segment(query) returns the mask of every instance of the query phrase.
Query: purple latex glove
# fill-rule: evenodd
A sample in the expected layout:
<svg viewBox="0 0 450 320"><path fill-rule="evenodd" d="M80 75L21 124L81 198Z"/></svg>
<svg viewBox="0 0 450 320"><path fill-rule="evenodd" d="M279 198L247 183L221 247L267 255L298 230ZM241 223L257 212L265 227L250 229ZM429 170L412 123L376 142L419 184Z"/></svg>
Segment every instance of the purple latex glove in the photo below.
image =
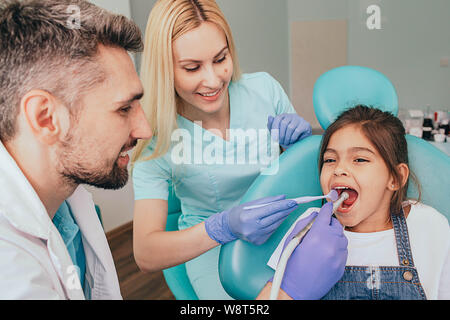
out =
<svg viewBox="0 0 450 320"><path fill-rule="evenodd" d="M289 114L285 113L287 114L282 114L275 117L269 116L268 119L268 128L271 133L273 129L278 129L278 137L274 132L273 137L284 149L287 149L295 143L311 135L312 131L311 125L305 120L301 117L296 114Z"/></svg>
<svg viewBox="0 0 450 320"><path fill-rule="evenodd" d="M295 210L298 206L296 202L292 200L285 200L285 195L277 196L267 197L248 202L220 213L214 214L205 220L205 228L209 236L220 244L224 244L239 238L257 245L264 243L291 212ZM244 207L264 203L271 203L263 207L245 210Z"/></svg>
<svg viewBox="0 0 450 320"><path fill-rule="evenodd" d="M326 295L329 291L343 275L346 263L348 253L347 248L348 242L343 232L343 228L337 219L332 217L332 203L328 202L321 209L319 213L315 212L308 217L299 221L291 233L287 238L283 248L284 249L291 239L310 222L313 218L317 216L316 220L310 230L303 239L297 248L293 252L287 264L281 287L291 298L298 300L314 300L319 299Z"/></svg>

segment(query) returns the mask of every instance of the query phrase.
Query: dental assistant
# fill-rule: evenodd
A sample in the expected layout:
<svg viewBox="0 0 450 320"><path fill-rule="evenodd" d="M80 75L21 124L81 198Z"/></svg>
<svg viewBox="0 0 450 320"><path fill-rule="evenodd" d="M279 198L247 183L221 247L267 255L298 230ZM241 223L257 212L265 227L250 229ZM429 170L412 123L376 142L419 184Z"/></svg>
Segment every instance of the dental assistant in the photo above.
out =
<svg viewBox="0 0 450 320"><path fill-rule="evenodd" d="M244 154L249 159L249 149L260 150L271 143L270 129L279 129L279 144L285 149L311 134L311 126L297 114L280 84L267 73L241 74L230 28L215 1L159 0L150 14L146 31L145 46L141 68L141 79L147 93L142 102L154 133L153 139L139 142L134 157L133 177L135 196L134 229L134 251L137 264L144 271L159 270L186 262L187 273L199 299L230 299L221 284L218 273L218 260L220 245L240 238L258 245L264 243L289 214L297 207L296 203L284 199L283 195L256 200L252 203L275 202L262 208L245 211L239 201L264 167L261 162L229 163L216 156L222 151L235 160ZM171 186L181 202L182 214L179 220L179 231L165 232L169 191ZM242 148L232 138L233 130L263 132L264 136L248 140ZM195 151L201 149L201 155L214 155L211 160L196 161ZM175 133L187 137L182 148L173 139ZM175 158L180 155L189 161L179 164Z"/></svg>

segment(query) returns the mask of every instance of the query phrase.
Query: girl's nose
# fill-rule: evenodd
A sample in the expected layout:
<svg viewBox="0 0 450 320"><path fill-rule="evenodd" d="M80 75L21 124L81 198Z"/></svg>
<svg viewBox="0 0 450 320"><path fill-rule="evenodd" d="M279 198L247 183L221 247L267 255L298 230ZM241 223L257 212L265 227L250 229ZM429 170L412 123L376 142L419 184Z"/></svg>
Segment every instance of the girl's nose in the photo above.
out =
<svg viewBox="0 0 450 320"><path fill-rule="evenodd" d="M348 172L347 171L344 167L340 166L336 166L335 170L334 171L334 175L337 176L348 176Z"/></svg>

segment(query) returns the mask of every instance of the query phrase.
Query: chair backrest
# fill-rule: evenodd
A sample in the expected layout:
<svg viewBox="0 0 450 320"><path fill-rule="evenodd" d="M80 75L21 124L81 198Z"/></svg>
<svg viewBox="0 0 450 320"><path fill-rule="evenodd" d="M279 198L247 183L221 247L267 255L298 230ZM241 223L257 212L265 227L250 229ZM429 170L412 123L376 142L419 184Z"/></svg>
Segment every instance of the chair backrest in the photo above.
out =
<svg viewBox="0 0 450 320"><path fill-rule="evenodd" d="M398 99L396 91L389 79L381 73L373 69L360 66L343 66L328 71L320 76L315 83L313 91L313 103L316 116L321 126L324 130L345 110L360 104L379 108L384 111L388 111L395 115L398 115Z"/></svg>
<svg viewBox="0 0 450 320"><path fill-rule="evenodd" d="M420 184L421 194L420 202L431 206L447 217L450 222L450 208L447 201L450 200L450 157L442 151L424 140L411 135L407 135L409 166L411 171L417 178ZM412 179L410 178L407 197L417 199L418 195L418 191Z"/></svg>
<svg viewBox="0 0 450 320"><path fill-rule="evenodd" d="M181 205L180 201L177 197L175 193L172 185L169 186L168 206L168 213L169 215L175 213L175 214L179 214L181 211Z"/></svg>
<svg viewBox="0 0 450 320"><path fill-rule="evenodd" d="M377 71L368 68L349 66L330 70L319 78L314 89L314 105L317 117L325 130L343 110L358 104L363 104L381 108L396 115L398 111L397 96L394 88L389 80ZM267 242L260 246L256 246L244 241L238 240L225 245L221 249L219 264L219 275L225 290L235 299L254 299L273 272L266 264L281 239L298 216L310 207L320 207L322 202L317 202L302 205L288 217ZM281 155L279 161L279 172L275 175L262 175L257 178L241 201L245 202L266 196L284 194L289 198L307 195L318 195L322 193L319 181L318 161L321 136L312 136L296 144ZM450 219L450 214L447 202L450 197L450 158L444 153L423 140L407 135L410 167L421 182L422 196L421 201L434 207ZM416 188L410 183L409 196L416 196ZM348 99L344 98L347 93Z"/></svg>
<svg viewBox="0 0 450 320"><path fill-rule="evenodd" d="M310 206L321 206L321 201L316 201L312 203L300 205L264 244L257 246L245 241L237 240L222 246L219 261L219 274L223 287L233 298L251 300L255 298L269 277L273 275L273 270L266 265L272 253L290 226L297 218L302 213ZM245 202L267 196L285 194L287 198L291 198L306 195L318 195L322 193L318 176L317 161L321 136L311 136L294 145L282 154L279 160L279 172L275 175L262 175L257 178L241 201Z"/></svg>
<svg viewBox="0 0 450 320"><path fill-rule="evenodd" d="M174 296L178 300L199 300L193 288L187 275L185 263L163 270L163 274L167 284ZM178 220L181 213L181 205L180 201L176 196L172 186L169 187L168 210L168 215L166 225L166 231L178 231Z"/></svg>

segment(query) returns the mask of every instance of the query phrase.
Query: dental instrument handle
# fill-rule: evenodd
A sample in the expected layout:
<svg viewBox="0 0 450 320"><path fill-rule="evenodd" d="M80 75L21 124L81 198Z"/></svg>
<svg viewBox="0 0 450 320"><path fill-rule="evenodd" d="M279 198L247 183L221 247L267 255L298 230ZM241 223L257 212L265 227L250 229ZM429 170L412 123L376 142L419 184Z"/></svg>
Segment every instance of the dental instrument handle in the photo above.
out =
<svg viewBox="0 0 450 320"><path fill-rule="evenodd" d="M288 244L285 248L282 253L279 261L277 265L273 280L269 300L276 300L278 296L285 270L289 259L292 253L299 244L304 237L311 228L316 218L314 218L311 222L306 225ZM344 201L349 198L348 192L343 192L339 198L333 204L333 213L335 213L342 203Z"/></svg>
<svg viewBox="0 0 450 320"><path fill-rule="evenodd" d="M290 199L285 199L288 200L292 200L297 202L297 204L301 204L308 203L313 201L322 199L328 197L328 195L324 195L326 196L307 196ZM244 210L246 210L258 208L263 207L272 203L265 203L263 204L248 206L244 207Z"/></svg>
<svg viewBox="0 0 450 320"><path fill-rule="evenodd" d="M292 199L290 200L293 200L297 202L297 204L301 204L311 202L317 200L323 199L324 198L329 196L327 195L323 196L308 196L300 197Z"/></svg>

